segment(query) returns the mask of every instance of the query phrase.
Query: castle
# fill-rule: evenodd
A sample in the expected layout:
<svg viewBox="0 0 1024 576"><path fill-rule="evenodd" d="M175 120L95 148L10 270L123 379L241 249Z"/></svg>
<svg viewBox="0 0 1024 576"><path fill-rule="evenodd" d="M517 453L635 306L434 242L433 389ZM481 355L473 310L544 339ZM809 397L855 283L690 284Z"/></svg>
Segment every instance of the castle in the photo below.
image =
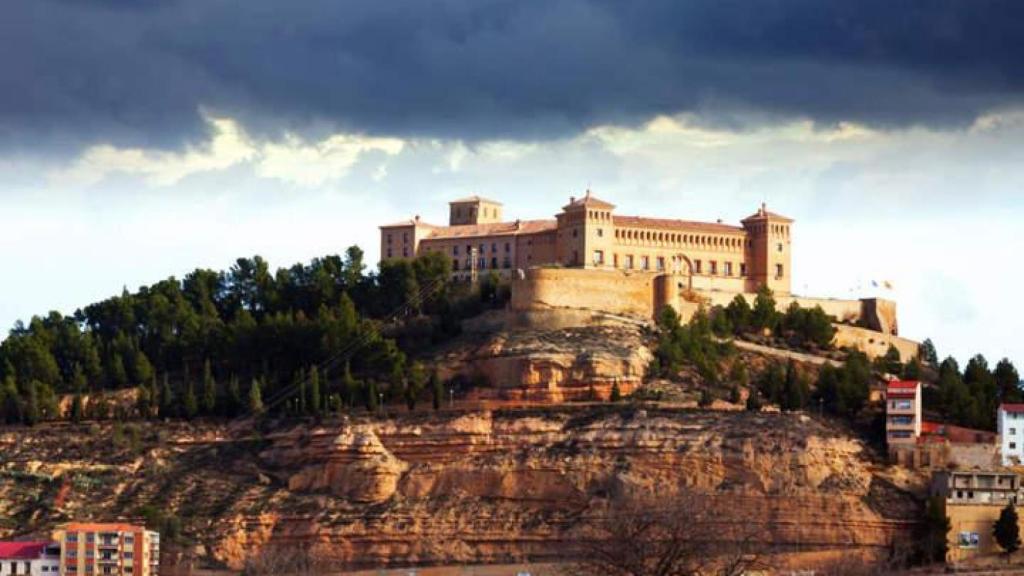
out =
<svg viewBox="0 0 1024 576"><path fill-rule="evenodd" d="M651 318L665 306L675 308L685 322L702 306L727 306L738 294L753 302L759 289L765 285L773 291L779 309L784 310L793 303L806 308L820 307L836 319L835 345L859 348L872 357L882 356L893 345L906 360L918 353L918 343L898 337L895 302L876 298L851 300L797 296L791 293L791 249L793 220L769 211L765 205L737 225L614 214L615 206L588 193L571 199L553 219L504 221L501 203L475 196L450 202L448 226L433 225L417 218L380 227L382 260L413 257L434 251L451 259L453 278L472 282L482 274L496 273L511 283L510 309L516 319L535 326L586 321L578 313L597 312Z"/></svg>
<svg viewBox="0 0 1024 576"><path fill-rule="evenodd" d="M501 203L475 196L450 202L449 226L430 225L418 218L380 227L382 259L409 258L428 252L439 252L451 258L453 274L458 279L471 279L477 274L495 271L508 278L513 271L551 265L572 268L646 271L677 276L686 288L750 294L765 284L778 295L789 295L791 282L790 249L792 220L768 211L764 205L754 214L741 221L741 225L615 215L615 206L592 195L589 190L582 198L571 198L554 219L504 221Z"/></svg>

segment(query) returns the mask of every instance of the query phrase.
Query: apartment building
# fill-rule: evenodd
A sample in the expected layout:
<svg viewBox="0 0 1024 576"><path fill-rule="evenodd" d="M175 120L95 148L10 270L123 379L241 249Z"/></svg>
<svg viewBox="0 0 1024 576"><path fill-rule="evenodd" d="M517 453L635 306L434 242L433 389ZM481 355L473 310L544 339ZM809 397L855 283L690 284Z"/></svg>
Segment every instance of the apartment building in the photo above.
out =
<svg viewBox="0 0 1024 576"><path fill-rule="evenodd" d="M0 576L58 576L60 567L60 550L58 545L50 542L34 541L26 541L24 542L0 542Z"/></svg>
<svg viewBox="0 0 1024 576"><path fill-rule="evenodd" d="M997 426L997 431L999 439L999 449L1002 466L1018 466L1024 463L1024 404L1001 404L998 409Z"/></svg>
<svg viewBox="0 0 1024 576"><path fill-rule="evenodd" d="M128 576L156 576L159 572L160 540L157 532L147 530L141 526L125 523L70 523L60 527L53 535L61 548L60 563L62 576L84 576L105 575Z"/></svg>
<svg viewBox="0 0 1024 576"><path fill-rule="evenodd" d="M913 446L922 433L922 394L921 383L916 381L892 381L887 384L886 395L886 439L890 448L905 446Z"/></svg>
<svg viewBox="0 0 1024 576"><path fill-rule="evenodd" d="M955 562L974 557L995 554L1000 550L992 535L993 527L1003 508L1010 504L1016 507L1024 502L1020 476L1008 471L973 470L969 471L940 471L932 475L931 495L942 498L945 513L951 524L947 561Z"/></svg>

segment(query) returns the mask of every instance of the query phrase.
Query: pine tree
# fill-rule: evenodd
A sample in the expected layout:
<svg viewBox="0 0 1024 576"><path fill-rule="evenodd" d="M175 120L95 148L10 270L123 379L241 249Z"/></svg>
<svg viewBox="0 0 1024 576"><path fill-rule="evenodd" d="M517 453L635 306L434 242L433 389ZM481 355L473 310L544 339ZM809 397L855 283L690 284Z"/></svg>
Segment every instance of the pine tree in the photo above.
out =
<svg viewBox="0 0 1024 576"><path fill-rule="evenodd" d="M319 415L321 412L321 395L320 376L318 368L314 365L310 370L309 375L309 400L308 405L310 413L314 415Z"/></svg>
<svg viewBox="0 0 1024 576"><path fill-rule="evenodd" d="M207 359L204 363L203 382L203 387L202 410L205 414L210 415L215 414L217 406L217 385L212 373L211 362Z"/></svg>
<svg viewBox="0 0 1024 576"><path fill-rule="evenodd" d="M151 401L149 394L149 388L144 385L137 387L136 405L136 409L140 417L144 419L149 418L150 415Z"/></svg>
<svg viewBox="0 0 1024 576"><path fill-rule="evenodd" d="M25 397L24 408L22 416L23 423L31 426L37 423L41 420L41 413L37 387L35 381L28 383L25 392Z"/></svg>
<svg viewBox="0 0 1024 576"><path fill-rule="evenodd" d="M345 396L345 402L351 407L355 407L358 402L359 388L359 384L352 375L349 362L346 362L342 378L342 392Z"/></svg>
<svg viewBox="0 0 1024 576"><path fill-rule="evenodd" d="M295 406L295 412L299 415L305 415L307 412L306 402L307 398L306 393L306 378L304 370L300 369L295 375L294 380L297 386L297 396Z"/></svg>
<svg viewBox="0 0 1024 576"><path fill-rule="evenodd" d="M264 409L261 394L261 387L259 379L253 379L249 393L248 410L254 415L259 415L263 413Z"/></svg>
<svg viewBox="0 0 1024 576"><path fill-rule="evenodd" d="M1021 548L1021 544L1018 521L1018 515L1013 503L1009 503L1002 510L998 519L995 523L993 529L993 535L1005 554L1008 563L1012 554Z"/></svg>

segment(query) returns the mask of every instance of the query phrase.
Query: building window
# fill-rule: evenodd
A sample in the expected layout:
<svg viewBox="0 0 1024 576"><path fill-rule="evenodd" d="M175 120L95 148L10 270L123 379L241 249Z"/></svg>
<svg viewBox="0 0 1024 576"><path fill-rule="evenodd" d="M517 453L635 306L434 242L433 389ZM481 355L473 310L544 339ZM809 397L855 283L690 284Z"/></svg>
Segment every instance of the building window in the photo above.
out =
<svg viewBox="0 0 1024 576"><path fill-rule="evenodd" d="M1011 435L1015 435L1016 434L1016 430L1015 428L1011 428L1010 427L1009 432Z"/></svg>
<svg viewBox="0 0 1024 576"><path fill-rule="evenodd" d="M459 260L457 259L453 259L452 263L452 267L453 271L458 271L459 269Z"/></svg>
<svg viewBox="0 0 1024 576"><path fill-rule="evenodd" d="M694 261L694 272L698 274L704 273L702 271L702 261L698 259Z"/></svg>
<svg viewBox="0 0 1024 576"><path fill-rule="evenodd" d="M392 244L392 234L387 234L386 237L386 242L388 245Z"/></svg>
<svg viewBox="0 0 1024 576"><path fill-rule="evenodd" d="M491 260L491 268L493 269L497 269L498 267L498 260L496 257L492 257Z"/></svg>
<svg viewBox="0 0 1024 576"><path fill-rule="evenodd" d="M664 257L657 257L656 262L656 264L657 270L662 271L665 269L665 261Z"/></svg>
<svg viewBox="0 0 1024 576"><path fill-rule="evenodd" d="M595 250L593 253L593 263L600 266L604 264L604 252L601 250Z"/></svg>
<svg viewBox="0 0 1024 576"><path fill-rule="evenodd" d="M486 267L486 258L482 257L481 256L478 260L478 268L483 269L487 268Z"/></svg>
<svg viewBox="0 0 1024 576"><path fill-rule="evenodd" d="M403 243L408 243L408 234L407 232L403 232Z"/></svg>
<svg viewBox="0 0 1024 576"><path fill-rule="evenodd" d="M779 252L783 252L783 245L782 243L778 243L777 246L777 251Z"/></svg>
<svg viewBox="0 0 1024 576"><path fill-rule="evenodd" d="M71 532L70 532L66 534L66 536L65 541L69 543L76 543L78 542L78 538L77 533Z"/></svg>
<svg viewBox="0 0 1024 576"><path fill-rule="evenodd" d="M574 239L575 238L578 236L578 232L576 228L575 227L572 231L572 235Z"/></svg>
<svg viewBox="0 0 1024 576"><path fill-rule="evenodd" d="M502 266L505 269L509 269L511 266L511 262L510 260L507 256L503 261Z"/></svg>
<svg viewBox="0 0 1024 576"><path fill-rule="evenodd" d="M745 263L741 263L740 266L740 276L743 277L747 276L747 267Z"/></svg>
<svg viewBox="0 0 1024 576"><path fill-rule="evenodd" d="M504 245L504 249L505 253L509 253L511 249L511 247L510 243L506 242Z"/></svg>
<svg viewBox="0 0 1024 576"><path fill-rule="evenodd" d="M403 252L402 250L403 256L404 257L408 257L408 249L407 247L403 247Z"/></svg>
<svg viewBox="0 0 1024 576"><path fill-rule="evenodd" d="M597 236L599 237L603 237L603 229L599 228L597 230Z"/></svg>
<svg viewBox="0 0 1024 576"><path fill-rule="evenodd" d="M711 275L717 275L718 270L716 261L710 261L709 266L709 270Z"/></svg>
<svg viewBox="0 0 1024 576"><path fill-rule="evenodd" d="M784 269L782 264L777 264L776 267L776 277L779 278L783 277L783 275Z"/></svg>
<svg viewBox="0 0 1024 576"><path fill-rule="evenodd" d="M497 253L497 243L492 243L491 248L491 252L493 253Z"/></svg>
<svg viewBox="0 0 1024 576"><path fill-rule="evenodd" d="M454 245L453 248L452 254L456 256L459 255L459 249L458 245Z"/></svg>
<svg viewBox="0 0 1024 576"><path fill-rule="evenodd" d="M617 252L616 254L613 254L613 267L618 269L619 265L619 260Z"/></svg>
<svg viewBox="0 0 1024 576"><path fill-rule="evenodd" d="M730 262L725 262L723 265L723 275L731 277L733 274L733 270L732 263Z"/></svg>
<svg viewBox="0 0 1024 576"><path fill-rule="evenodd" d="M1017 446L1015 442L1010 442L1009 444L1009 448L1010 450L1014 450L1018 447Z"/></svg>
<svg viewBox="0 0 1024 576"><path fill-rule="evenodd" d="M641 268L644 270L649 270L649 257L647 256L642 256L641 259Z"/></svg>
<svg viewBox="0 0 1024 576"><path fill-rule="evenodd" d="M958 546L961 548L965 548L969 549L974 548L978 548L980 540L977 532L959 532L958 537Z"/></svg>
<svg viewBox="0 0 1024 576"><path fill-rule="evenodd" d="M631 255L626 255L625 258L625 268L628 269L633 269L634 267L634 257Z"/></svg>

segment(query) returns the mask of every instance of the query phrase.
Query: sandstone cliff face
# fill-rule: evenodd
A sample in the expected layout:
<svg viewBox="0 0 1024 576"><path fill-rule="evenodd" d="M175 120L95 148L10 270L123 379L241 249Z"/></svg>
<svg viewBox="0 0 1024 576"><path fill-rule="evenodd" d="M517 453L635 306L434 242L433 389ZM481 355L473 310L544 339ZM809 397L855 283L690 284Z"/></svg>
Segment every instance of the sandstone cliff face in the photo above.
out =
<svg viewBox="0 0 1024 576"><path fill-rule="evenodd" d="M442 363L445 376L459 373L472 377L481 376L490 386L473 390L471 400L501 400L549 403L583 400L608 400L614 385L618 384L621 393L625 395L640 386L652 354L646 344L643 330L640 326L620 322L604 325L546 330L514 330L498 332L448 354Z"/></svg>
<svg viewBox="0 0 1024 576"><path fill-rule="evenodd" d="M830 551L845 554L885 552L893 539L905 538L918 509L913 497L887 480L886 470L868 461L860 443L797 415L593 406L510 411L414 414L379 420L356 418L284 427L241 442L227 440L224 429L180 425L167 430L147 426L140 431L140 447L111 450L109 426L91 432L16 429L0 435L0 532L0 536L44 531L67 517L113 518L146 503L176 513L209 560L235 568L267 545L301 548L345 566L366 566L556 560L572 559L577 541L603 512L608 499L620 494L645 494L667 499L684 492L698 492L723 507L738 506L753 512L767 539L800 557Z"/></svg>

